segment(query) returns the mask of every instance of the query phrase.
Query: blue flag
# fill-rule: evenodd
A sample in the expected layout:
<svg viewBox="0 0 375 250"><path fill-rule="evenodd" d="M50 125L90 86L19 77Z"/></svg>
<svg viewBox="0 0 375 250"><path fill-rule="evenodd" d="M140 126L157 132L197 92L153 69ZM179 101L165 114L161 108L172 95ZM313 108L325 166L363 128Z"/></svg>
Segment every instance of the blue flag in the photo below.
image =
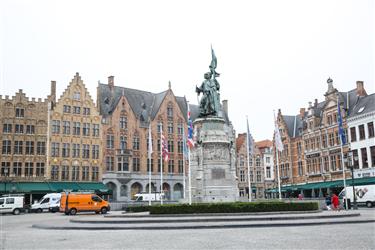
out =
<svg viewBox="0 0 375 250"><path fill-rule="evenodd" d="M344 145L346 144L346 138L345 133L343 128L343 124L340 105L339 99L337 102L338 106L338 121L337 121L339 125L339 135L341 140L341 144Z"/></svg>

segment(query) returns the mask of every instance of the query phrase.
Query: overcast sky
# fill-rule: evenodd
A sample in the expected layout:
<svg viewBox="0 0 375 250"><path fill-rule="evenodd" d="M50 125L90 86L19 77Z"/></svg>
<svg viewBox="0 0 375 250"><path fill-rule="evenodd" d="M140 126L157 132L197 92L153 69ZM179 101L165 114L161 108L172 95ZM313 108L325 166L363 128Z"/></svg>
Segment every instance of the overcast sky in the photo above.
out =
<svg viewBox="0 0 375 250"><path fill-rule="evenodd" d="M34 1L2 0L0 4L1 21L0 32L0 95L13 95L19 89L23 89L29 97L46 97L49 93L51 80L56 80L59 97L76 72L80 73L95 102L97 82L106 83L108 75L114 75L116 85L150 91L156 93L166 90L170 80L175 95L184 96L192 103L198 103L194 87L201 83L210 63L211 57L210 45L212 44L218 59L217 71L222 74L218 79L221 85L221 99L228 99L230 117L238 134L246 131L246 114L249 118L250 128L255 140L272 139L273 131L273 111L281 108L283 113L293 115L298 113L300 107L305 107L316 98L321 101L327 88L327 77L333 78L335 87L341 91L353 89L357 80L363 80L368 93L374 93L375 21L374 1L326 1L279 1L107 1Z"/></svg>

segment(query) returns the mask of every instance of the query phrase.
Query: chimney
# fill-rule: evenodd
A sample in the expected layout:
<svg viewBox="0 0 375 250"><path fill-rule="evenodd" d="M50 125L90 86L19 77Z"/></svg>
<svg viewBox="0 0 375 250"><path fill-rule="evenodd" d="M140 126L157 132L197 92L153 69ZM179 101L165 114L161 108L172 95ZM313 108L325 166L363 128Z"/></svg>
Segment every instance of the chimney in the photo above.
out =
<svg viewBox="0 0 375 250"><path fill-rule="evenodd" d="M357 96L364 97L362 96L367 96L367 94L364 88L364 84L363 81L357 81L356 84L357 85L356 92Z"/></svg>
<svg viewBox="0 0 375 250"><path fill-rule="evenodd" d="M300 113L301 119L303 119L305 114L305 108L300 108Z"/></svg>
<svg viewBox="0 0 375 250"><path fill-rule="evenodd" d="M223 110L227 115L228 116L229 116L228 111L228 100L223 100L222 102Z"/></svg>
<svg viewBox="0 0 375 250"><path fill-rule="evenodd" d="M53 102L54 105L56 102L56 81L51 81L50 96L50 101Z"/></svg>
<svg viewBox="0 0 375 250"><path fill-rule="evenodd" d="M114 76L109 76L108 79L108 84L110 87L111 88L115 87L114 86Z"/></svg>

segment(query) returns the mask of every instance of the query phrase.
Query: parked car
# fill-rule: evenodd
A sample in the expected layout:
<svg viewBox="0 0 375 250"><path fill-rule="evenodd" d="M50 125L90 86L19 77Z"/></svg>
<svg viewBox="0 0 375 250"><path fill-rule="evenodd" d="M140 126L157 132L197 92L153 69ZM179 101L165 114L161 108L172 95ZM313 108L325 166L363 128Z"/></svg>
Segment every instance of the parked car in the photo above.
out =
<svg viewBox="0 0 375 250"><path fill-rule="evenodd" d="M160 200L162 196L164 200L164 194L160 194L160 193L155 192L153 193L138 193L134 195L136 198L135 202L148 201L160 201Z"/></svg>
<svg viewBox="0 0 375 250"><path fill-rule="evenodd" d="M58 212L59 210L60 205L61 193L49 193L44 196L38 201L31 205L31 211L35 212L40 213L44 211L54 212Z"/></svg>
<svg viewBox="0 0 375 250"><path fill-rule="evenodd" d="M92 211L96 213L106 214L110 209L110 204L106 201L99 197L98 195L90 193L61 193L60 208L60 212L64 212L67 215L74 215L78 212L83 212Z"/></svg>
<svg viewBox="0 0 375 250"><path fill-rule="evenodd" d="M15 215L19 215L20 213L25 211L24 206L25 206L24 201L24 195L4 195L0 197L0 212L1 214L6 213L12 213Z"/></svg>

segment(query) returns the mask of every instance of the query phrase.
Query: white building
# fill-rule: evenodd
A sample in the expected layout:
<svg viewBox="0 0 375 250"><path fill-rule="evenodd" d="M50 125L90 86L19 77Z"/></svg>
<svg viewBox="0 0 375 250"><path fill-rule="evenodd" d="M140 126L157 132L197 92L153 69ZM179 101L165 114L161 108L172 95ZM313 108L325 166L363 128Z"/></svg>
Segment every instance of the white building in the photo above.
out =
<svg viewBox="0 0 375 250"><path fill-rule="evenodd" d="M356 104L353 107L347 120L348 130L348 138L350 145L350 149L353 156L353 165L355 170L354 174L355 178L370 177L375 177L375 139L374 134L375 112L375 94L367 95L365 92L362 96L358 96ZM357 84L364 84L361 82L357 82Z"/></svg>

